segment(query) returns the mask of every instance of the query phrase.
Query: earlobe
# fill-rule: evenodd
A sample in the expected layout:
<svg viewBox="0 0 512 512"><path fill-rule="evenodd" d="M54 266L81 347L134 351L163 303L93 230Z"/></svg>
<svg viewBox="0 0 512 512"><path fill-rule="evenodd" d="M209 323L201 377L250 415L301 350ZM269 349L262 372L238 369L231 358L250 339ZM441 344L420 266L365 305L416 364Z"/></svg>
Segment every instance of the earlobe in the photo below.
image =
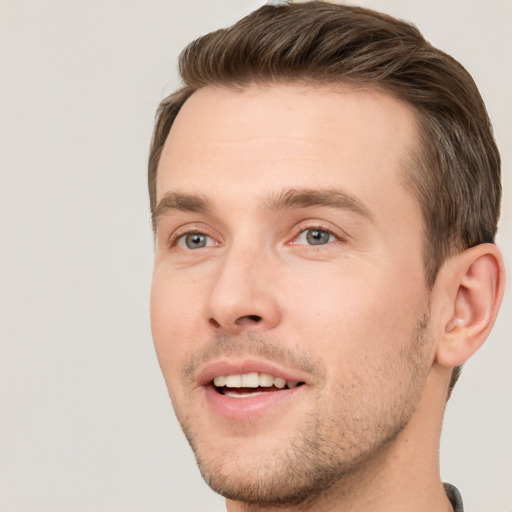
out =
<svg viewBox="0 0 512 512"><path fill-rule="evenodd" d="M473 355L485 341L495 321L504 293L505 272L500 250L494 244L480 244L448 259L440 270L435 287L441 290L444 316L440 318L436 356L436 361L444 367L455 367L462 364Z"/></svg>

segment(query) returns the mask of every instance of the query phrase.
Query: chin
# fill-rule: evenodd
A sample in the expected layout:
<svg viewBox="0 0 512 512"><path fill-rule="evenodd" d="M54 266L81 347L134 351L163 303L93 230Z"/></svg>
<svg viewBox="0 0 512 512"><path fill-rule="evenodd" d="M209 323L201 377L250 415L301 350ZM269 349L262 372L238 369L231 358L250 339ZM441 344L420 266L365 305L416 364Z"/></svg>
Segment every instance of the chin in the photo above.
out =
<svg viewBox="0 0 512 512"><path fill-rule="evenodd" d="M344 443L340 423L330 425L322 418L310 416L295 433L288 432L286 436L276 436L276 432L267 432L264 439L226 439L226 443L216 437L217 443L209 444L213 436L205 437L206 431L197 436L188 429L185 433L195 454L200 471L205 481L214 491L230 500L267 507L292 506L314 502L335 487L337 492L341 492L355 474L364 469L370 461L374 461L392 442L405 427L406 422L396 423L386 431L373 432L369 439L359 439L360 443ZM353 437L354 431L348 437Z"/></svg>
<svg viewBox="0 0 512 512"><path fill-rule="evenodd" d="M335 483L339 481L341 475L333 472L331 468L321 471L302 465L303 461L294 454L289 455L277 454L272 458L268 457L265 461L249 461L243 457L237 460L229 460L218 463L214 460L207 463L198 458L198 464L202 475L206 482L214 491L230 500L262 506L281 506L298 505L314 499L319 495L324 493Z"/></svg>

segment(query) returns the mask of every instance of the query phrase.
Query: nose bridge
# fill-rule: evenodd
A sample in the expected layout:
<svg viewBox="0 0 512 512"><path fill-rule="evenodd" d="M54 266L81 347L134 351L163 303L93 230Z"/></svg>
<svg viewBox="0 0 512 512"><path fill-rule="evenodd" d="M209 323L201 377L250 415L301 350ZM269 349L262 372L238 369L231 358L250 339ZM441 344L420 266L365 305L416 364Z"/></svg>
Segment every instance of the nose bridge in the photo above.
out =
<svg viewBox="0 0 512 512"><path fill-rule="evenodd" d="M266 330L276 325L280 315L278 305L271 282L272 266L272 259L262 245L256 242L254 236L249 236L235 241L225 248L225 255L218 267L207 301L206 314L208 320L215 328L227 331L240 331L246 329Z"/></svg>

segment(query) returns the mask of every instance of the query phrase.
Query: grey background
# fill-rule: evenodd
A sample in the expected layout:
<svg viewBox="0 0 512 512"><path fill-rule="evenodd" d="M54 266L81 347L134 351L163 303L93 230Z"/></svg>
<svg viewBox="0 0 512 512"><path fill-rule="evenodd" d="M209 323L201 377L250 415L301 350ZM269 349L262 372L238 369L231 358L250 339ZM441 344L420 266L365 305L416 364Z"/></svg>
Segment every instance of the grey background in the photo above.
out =
<svg viewBox="0 0 512 512"><path fill-rule="evenodd" d="M212 493L201 480L191 454L174 419L151 342L148 307L152 260L152 248L146 188L146 160L155 107L177 85L176 58L181 48L195 36L230 23L264 2L253 0L199 0L192 2L163 0L0 0L0 510L5 512L208 511L223 510L223 500ZM467 365L448 407L441 448L442 478L459 486L469 511L512 511L512 400L511 295L509 290L494 332L482 350ZM503 158L505 198L499 240L512 275L512 132L512 1L431 0L423 3L406 0L369 0L357 2L415 22L432 42L460 60L474 76L487 103Z"/></svg>

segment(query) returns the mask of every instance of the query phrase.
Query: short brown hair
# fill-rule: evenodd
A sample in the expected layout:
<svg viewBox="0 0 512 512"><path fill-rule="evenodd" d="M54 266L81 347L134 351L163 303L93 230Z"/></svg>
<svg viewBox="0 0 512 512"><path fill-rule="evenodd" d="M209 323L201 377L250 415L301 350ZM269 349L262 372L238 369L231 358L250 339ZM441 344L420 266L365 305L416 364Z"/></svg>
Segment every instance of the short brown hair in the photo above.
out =
<svg viewBox="0 0 512 512"><path fill-rule="evenodd" d="M484 103L471 76L456 60L430 45L414 25L371 10L317 1L295 4L265 5L230 27L210 33L189 44L181 54L179 64L183 87L162 101L159 108L150 152L148 180L152 214L156 205L156 177L161 152L174 120L182 106L194 91L209 85L242 88L255 84L267 84L287 82L319 85L342 83L376 88L412 106L419 122L420 140L413 161L404 176L404 182L416 196L421 208L424 222L424 258L427 283L432 286L442 263L449 255L481 243L494 241L499 216L501 192L500 173L500 158ZM452 385L459 375L455 370Z"/></svg>

